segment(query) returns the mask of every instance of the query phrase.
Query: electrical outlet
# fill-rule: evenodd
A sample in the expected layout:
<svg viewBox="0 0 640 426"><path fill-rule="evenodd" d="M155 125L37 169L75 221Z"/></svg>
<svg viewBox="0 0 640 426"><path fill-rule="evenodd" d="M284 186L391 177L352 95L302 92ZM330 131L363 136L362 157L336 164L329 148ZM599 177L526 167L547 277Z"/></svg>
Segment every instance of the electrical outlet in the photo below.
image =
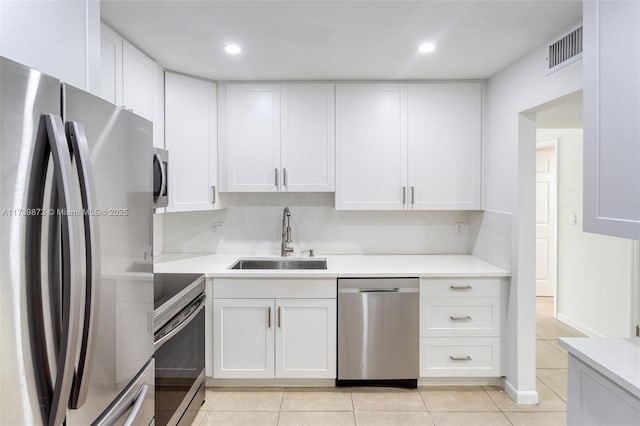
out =
<svg viewBox="0 0 640 426"><path fill-rule="evenodd" d="M212 222L210 226L210 227L212 234L218 234L223 232L223 230L224 224L220 222Z"/></svg>
<svg viewBox="0 0 640 426"><path fill-rule="evenodd" d="M455 223L456 234L458 235L462 235L464 228L464 223L462 222L459 222Z"/></svg>
<svg viewBox="0 0 640 426"><path fill-rule="evenodd" d="M577 225L577 216L574 212L570 217L569 224L572 225Z"/></svg>

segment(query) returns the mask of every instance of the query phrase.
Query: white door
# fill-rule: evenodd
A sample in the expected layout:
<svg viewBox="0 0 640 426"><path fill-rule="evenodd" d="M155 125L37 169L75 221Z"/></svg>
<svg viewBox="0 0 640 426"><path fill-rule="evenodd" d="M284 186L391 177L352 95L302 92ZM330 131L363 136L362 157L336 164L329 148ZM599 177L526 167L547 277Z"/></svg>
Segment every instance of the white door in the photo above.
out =
<svg viewBox="0 0 640 426"><path fill-rule="evenodd" d="M557 202L556 189L556 150L553 146L536 150L536 296L555 296L556 267L556 206Z"/></svg>
<svg viewBox="0 0 640 426"><path fill-rule="evenodd" d="M336 299L276 299L276 377L289 378L335 378L336 370Z"/></svg>
<svg viewBox="0 0 640 426"><path fill-rule="evenodd" d="M406 208L407 194L407 167L406 86L398 84L338 84L336 88L336 210L401 210Z"/></svg>
<svg viewBox="0 0 640 426"><path fill-rule="evenodd" d="M335 143L334 120L334 84L284 84L281 88L281 122L282 126L281 155L282 190L301 192L331 192L335 190Z"/></svg>
<svg viewBox="0 0 640 426"><path fill-rule="evenodd" d="M227 191L232 192L271 192L279 190L282 180L280 169L280 85L231 84L226 87L226 139L227 161Z"/></svg>
<svg viewBox="0 0 640 426"><path fill-rule="evenodd" d="M216 85L212 82L168 72L166 72L166 146L169 151L169 204L166 211L187 211L210 210L215 207L214 200L218 198L214 195L216 178L217 152L217 136Z"/></svg>
<svg viewBox="0 0 640 426"><path fill-rule="evenodd" d="M214 359L214 378L274 378L274 299L214 299L213 306L214 317L213 321L214 327L213 345Z"/></svg>
<svg viewBox="0 0 640 426"><path fill-rule="evenodd" d="M481 209L481 85L477 83L427 83L427 84L408 84L408 159L409 207L418 210L468 210Z"/></svg>

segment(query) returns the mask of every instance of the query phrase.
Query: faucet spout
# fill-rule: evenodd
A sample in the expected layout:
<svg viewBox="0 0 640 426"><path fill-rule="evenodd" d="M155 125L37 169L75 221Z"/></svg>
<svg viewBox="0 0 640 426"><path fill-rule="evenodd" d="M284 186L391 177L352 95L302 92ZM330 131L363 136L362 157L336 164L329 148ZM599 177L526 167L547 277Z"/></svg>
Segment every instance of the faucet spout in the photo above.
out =
<svg viewBox="0 0 640 426"><path fill-rule="evenodd" d="M285 207L283 211L282 224L281 254L282 258L293 254L293 248L291 245L292 241L291 232L290 220L291 214L289 208Z"/></svg>

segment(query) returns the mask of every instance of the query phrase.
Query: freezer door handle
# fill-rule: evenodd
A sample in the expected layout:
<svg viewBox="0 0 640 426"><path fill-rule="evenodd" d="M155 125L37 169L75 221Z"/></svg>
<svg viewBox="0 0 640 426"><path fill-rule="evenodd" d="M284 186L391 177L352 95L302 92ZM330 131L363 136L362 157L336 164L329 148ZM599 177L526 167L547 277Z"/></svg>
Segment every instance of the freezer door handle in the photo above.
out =
<svg viewBox="0 0 640 426"><path fill-rule="evenodd" d="M96 213L97 212L95 182L90 159L89 148L83 125L77 122L67 122L65 126L67 137L71 146L80 185L80 193L82 202L84 226L84 239L86 254L85 259L86 275L83 325L78 365L73 384L70 404L70 408L78 408L86 402L89 386L96 344L96 338L98 323L98 308L99 304L97 287L101 274L99 247L99 232Z"/></svg>
<svg viewBox="0 0 640 426"><path fill-rule="evenodd" d="M61 211L55 210L51 213L56 215L56 224L60 227L61 249L60 254L61 272L59 278L60 309L58 318L53 318L59 325L60 334L55 357L55 383L52 382L48 360L43 307L42 278L41 273L42 215L28 216L26 230L26 248L25 259L27 263L27 294L29 315L32 328L31 344L33 352L41 355L34 357L34 368L38 397L42 404L43 423L50 425L58 425L63 423L65 418L73 381L75 357L78 349L80 308L79 292L80 268L76 261L79 248L75 238L79 235L79 219L71 213L78 207L75 192L70 188L73 177L70 152L61 117L49 114L43 114L40 119L32 160L27 201L27 209L42 209L50 156L54 169L52 174L55 191L56 204Z"/></svg>
<svg viewBox="0 0 640 426"><path fill-rule="evenodd" d="M134 403L130 413L123 425L124 426L132 426L137 418L149 391L149 384L144 384L139 391L135 397Z"/></svg>

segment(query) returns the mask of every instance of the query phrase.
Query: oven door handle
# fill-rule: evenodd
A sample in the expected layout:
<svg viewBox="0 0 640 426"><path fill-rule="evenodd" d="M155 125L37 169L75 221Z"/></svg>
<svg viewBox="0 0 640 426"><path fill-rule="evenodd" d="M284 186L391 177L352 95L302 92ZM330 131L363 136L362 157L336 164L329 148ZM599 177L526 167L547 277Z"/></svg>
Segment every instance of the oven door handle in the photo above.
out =
<svg viewBox="0 0 640 426"><path fill-rule="evenodd" d="M169 340L173 337L188 325L200 312L205 306L204 304L205 298L204 296L199 300L195 309L181 322L174 328L169 332L154 342L154 351L157 351L161 347Z"/></svg>

